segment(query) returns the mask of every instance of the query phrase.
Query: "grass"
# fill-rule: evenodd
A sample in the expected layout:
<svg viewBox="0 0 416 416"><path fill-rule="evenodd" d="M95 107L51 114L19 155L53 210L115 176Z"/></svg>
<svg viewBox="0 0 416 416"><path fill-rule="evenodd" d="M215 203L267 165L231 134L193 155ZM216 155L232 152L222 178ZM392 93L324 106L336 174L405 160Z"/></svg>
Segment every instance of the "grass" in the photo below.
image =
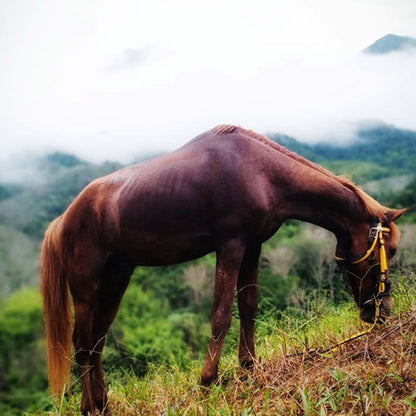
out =
<svg viewBox="0 0 416 416"><path fill-rule="evenodd" d="M257 339L257 353L259 358L252 370L243 370L238 365L235 351L223 355L220 367L220 383L209 388L200 387L201 362L191 360L185 371L178 366L153 366L144 378L138 379L131 373L121 370L112 374L109 389L111 408L114 415L156 415L177 416L243 415L247 416L274 415L308 415L312 416L335 415L416 415L416 308L415 274L406 276L398 276L394 298L395 302L395 312L386 325L375 328L369 333L323 354L312 352L336 344L360 330L356 307L350 303L336 308L324 302L315 304L305 319L294 318L290 313L283 315L279 321L263 320L258 322ZM64 415L77 415L80 402L80 394L74 394L68 401L64 401L61 407L52 412L35 414Z"/></svg>

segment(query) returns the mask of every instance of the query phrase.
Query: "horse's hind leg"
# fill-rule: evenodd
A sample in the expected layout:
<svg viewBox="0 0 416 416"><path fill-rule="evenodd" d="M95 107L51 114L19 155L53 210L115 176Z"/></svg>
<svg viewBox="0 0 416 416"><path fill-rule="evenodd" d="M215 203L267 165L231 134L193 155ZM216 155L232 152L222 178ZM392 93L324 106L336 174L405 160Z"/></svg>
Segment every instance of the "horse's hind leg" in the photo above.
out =
<svg viewBox="0 0 416 416"><path fill-rule="evenodd" d="M211 337L208 349L208 353L203 366L201 381L203 385L208 385L215 381L218 377L218 367L221 351L225 336L230 326L232 318L232 311L238 274L244 254L244 245L238 240L231 240L222 246L217 252L217 260L213 308L211 322Z"/></svg>
<svg viewBox="0 0 416 416"><path fill-rule="evenodd" d="M106 264L102 273L97 305L95 309L92 331L92 335L93 349L91 353L90 362L91 367L90 378L92 394L95 406L99 411L105 414L110 414L102 365L102 353L104 346L107 332L117 313L121 299L124 293L130 279L134 267L120 254L110 254L107 259Z"/></svg>
<svg viewBox="0 0 416 416"><path fill-rule="evenodd" d="M83 278L72 278L70 283L75 309L75 324L73 337L76 361L81 371L82 393L81 411L83 415L92 414L97 410L100 412L109 413L107 405L107 396L101 358L106 336L108 329L115 317L122 297L129 281L133 268L121 255L111 254L107 258L103 266L98 269L100 271Z"/></svg>
<svg viewBox="0 0 416 416"><path fill-rule="evenodd" d="M258 289L257 285L258 271L258 264L261 246L257 246L246 251L240 271L237 284L237 295L240 320L239 361L243 367L251 367L255 358L254 335L255 318L257 311L258 296L257 295Z"/></svg>
<svg viewBox="0 0 416 416"><path fill-rule="evenodd" d="M73 341L75 349L75 358L81 374L82 392L82 397L81 410L82 414L86 415L95 410L94 400L91 388L91 362L90 364L91 350L93 349L92 334L93 321L95 308L95 302L91 302L88 298L92 296L84 297L86 296L80 297L73 293L75 313L75 323L73 337Z"/></svg>

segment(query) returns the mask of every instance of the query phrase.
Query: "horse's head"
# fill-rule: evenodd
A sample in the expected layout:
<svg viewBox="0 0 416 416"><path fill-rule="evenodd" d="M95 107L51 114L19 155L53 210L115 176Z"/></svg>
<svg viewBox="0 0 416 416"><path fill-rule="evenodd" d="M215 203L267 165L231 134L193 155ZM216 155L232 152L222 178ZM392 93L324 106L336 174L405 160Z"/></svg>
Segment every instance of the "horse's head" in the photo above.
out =
<svg viewBox="0 0 416 416"><path fill-rule="evenodd" d="M365 322L372 323L376 320L382 319L392 313L392 301L390 296L391 284L389 276L389 264L397 249L400 239L400 231L394 221L402 215L406 210L390 210L384 216L383 220L376 219L370 224L363 224L354 228L351 232L351 240L348 248L338 242L336 259L343 273L345 281L350 288L357 304L361 311L360 316Z"/></svg>

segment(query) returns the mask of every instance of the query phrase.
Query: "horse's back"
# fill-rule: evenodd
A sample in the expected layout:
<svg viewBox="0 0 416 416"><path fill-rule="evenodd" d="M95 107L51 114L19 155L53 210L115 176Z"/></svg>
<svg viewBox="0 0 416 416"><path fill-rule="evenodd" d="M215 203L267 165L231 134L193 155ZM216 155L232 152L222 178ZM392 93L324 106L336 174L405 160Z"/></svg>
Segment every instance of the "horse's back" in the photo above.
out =
<svg viewBox="0 0 416 416"><path fill-rule="evenodd" d="M239 132L237 128L224 126L223 129L212 130L202 134L173 152L145 162L122 169L91 183L79 196L72 206L72 217L83 224L83 229L100 238L101 245L107 250L126 252L138 264L169 264L196 258L214 250L222 242L244 232L250 234L252 238L262 238L254 235L264 227L264 219L273 203L267 190L270 184L264 169L264 161L270 159L269 150L262 144ZM92 229L99 228L99 232ZM263 163L258 163L263 158Z"/></svg>

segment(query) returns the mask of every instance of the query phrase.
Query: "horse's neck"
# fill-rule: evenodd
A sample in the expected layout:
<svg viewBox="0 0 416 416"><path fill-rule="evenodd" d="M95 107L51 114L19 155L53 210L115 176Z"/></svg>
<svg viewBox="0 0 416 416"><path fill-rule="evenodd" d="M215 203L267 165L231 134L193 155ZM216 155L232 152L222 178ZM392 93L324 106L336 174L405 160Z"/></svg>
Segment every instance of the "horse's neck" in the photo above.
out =
<svg viewBox="0 0 416 416"><path fill-rule="evenodd" d="M287 218L293 218L309 222L322 227L334 233L338 239L345 238L346 233L350 237L354 229L367 221L367 213L363 202L357 194L334 177L325 174L308 166L300 166L292 176L290 187L286 196L287 202Z"/></svg>

